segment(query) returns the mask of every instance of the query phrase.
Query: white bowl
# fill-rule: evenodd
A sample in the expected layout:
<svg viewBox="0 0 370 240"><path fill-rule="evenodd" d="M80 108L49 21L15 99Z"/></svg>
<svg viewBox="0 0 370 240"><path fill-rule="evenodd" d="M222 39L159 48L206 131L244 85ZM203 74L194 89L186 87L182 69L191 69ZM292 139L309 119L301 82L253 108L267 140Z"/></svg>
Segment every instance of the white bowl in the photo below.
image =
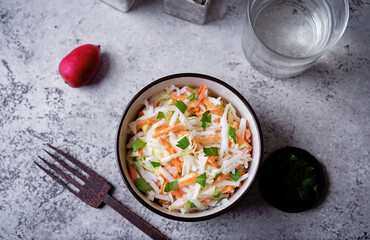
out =
<svg viewBox="0 0 370 240"><path fill-rule="evenodd" d="M138 92L128 104L123 114L118 130L116 146L118 165L123 179L127 187L137 200L149 209L158 214L167 218L182 221L197 221L209 219L219 215L225 212L237 204L247 193L251 188L255 181L262 161L262 136L260 126L253 110L249 104L241 94L229 85L218 79L206 75L190 73L183 73L164 77L151 83ZM242 185L229 199L229 203L200 212L190 213L183 214L179 212L173 212L151 201L141 192L137 188L134 182L130 179L126 159L126 146L128 139L128 124L136 119L139 111L143 108L144 99L149 98L155 94L164 90L172 84L178 86L187 86L196 88L202 86L207 86L212 95L221 97L224 101L232 104L237 111L238 116L246 118L249 124L252 136L252 160L249 172L249 177L244 181Z"/></svg>

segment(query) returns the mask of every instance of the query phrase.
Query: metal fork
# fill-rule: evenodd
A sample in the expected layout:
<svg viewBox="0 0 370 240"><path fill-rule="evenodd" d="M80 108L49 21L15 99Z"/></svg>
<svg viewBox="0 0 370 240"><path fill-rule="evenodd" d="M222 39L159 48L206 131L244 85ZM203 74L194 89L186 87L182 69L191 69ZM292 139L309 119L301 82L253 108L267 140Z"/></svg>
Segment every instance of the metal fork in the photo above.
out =
<svg viewBox="0 0 370 240"><path fill-rule="evenodd" d="M38 166L56 181L90 206L97 208L104 205L104 203L108 205L134 225L146 234L153 239L169 239L155 228L131 211L119 202L108 193L113 187L102 177L81 162L69 156L57 148L56 148L48 144L46 145L62 156L88 175L87 177L77 170L55 155L44 149L43 150L61 165L75 176L82 180L86 184L82 185L55 165L38 156L43 162L69 183L75 187L80 191L75 191L57 177L51 172L36 162L34 163Z"/></svg>

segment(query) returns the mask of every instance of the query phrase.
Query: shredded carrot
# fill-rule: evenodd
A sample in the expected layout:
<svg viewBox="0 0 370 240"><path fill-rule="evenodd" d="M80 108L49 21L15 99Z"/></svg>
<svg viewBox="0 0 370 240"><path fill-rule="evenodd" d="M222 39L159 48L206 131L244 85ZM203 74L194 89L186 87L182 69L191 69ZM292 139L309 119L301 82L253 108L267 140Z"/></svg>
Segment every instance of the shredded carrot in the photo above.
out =
<svg viewBox="0 0 370 240"><path fill-rule="evenodd" d="M208 142L220 140L222 138L219 136L212 136L214 137L210 137L201 139L193 140L193 144L194 143Z"/></svg>
<svg viewBox="0 0 370 240"><path fill-rule="evenodd" d="M210 198L205 198L205 199L200 202L203 203L207 203L213 200Z"/></svg>
<svg viewBox="0 0 370 240"><path fill-rule="evenodd" d="M207 160L208 163L213 167L217 168L217 165L215 161L217 158L217 156L209 156Z"/></svg>
<svg viewBox="0 0 370 240"><path fill-rule="evenodd" d="M178 188L176 191L171 191L171 194L177 197L177 198L181 198L184 194L185 192Z"/></svg>
<svg viewBox="0 0 370 240"><path fill-rule="evenodd" d="M241 167L240 163L236 168L237 169L239 169Z"/></svg>
<svg viewBox="0 0 370 240"><path fill-rule="evenodd" d="M176 179L178 177L179 173L176 169L173 171L174 172L170 174ZM174 164L170 165L174 167Z"/></svg>
<svg viewBox="0 0 370 240"><path fill-rule="evenodd" d="M175 149L173 148L171 144L162 138L160 137L159 139L164 146L165 150L170 154L171 154L171 155L176 153Z"/></svg>
<svg viewBox="0 0 370 240"><path fill-rule="evenodd" d="M236 135L236 139L238 144L240 145L248 142L246 142L246 141L237 134Z"/></svg>
<svg viewBox="0 0 370 240"><path fill-rule="evenodd" d="M237 129L238 125L237 121L234 121L233 126L232 127L236 129Z"/></svg>
<svg viewBox="0 0 370 240"><path fill-rule="evenodd" d="M210 112L211 114L222 115L222 110L219 108L214 108L216 109L211 109ZM204 114L202 113L198 113L200 112L196 113L196 114L198 118L202 116Z"/></svg>
<svg viewBox="0 0 370 240"><path fill-rule="evenodd" d="M201 174L197 174L199 175L196 175L192 177L182 181L178 183L178 186L179 188L190 184L196 182L197 177Z"/></svg>
<svg viewBox="0 0 370 240"><path fill-rule="evenodd" d="M229 177L230 173L226 174L222 174L221 172L221 175L220 175L216 178L212 184L219 182L223 180L229 179Z"/></svg>
<svg viewBox="0 0 370 240"><path fill-rule="evenodd" d="M162 173L159 173L159 176L163 178L165 181L168 181L168 179L166 179Z"/></svg>
<svg viewBox="0 0 370 240"><path fill-rule="evenodd" d="M136 171L134 167L130 164L128 164L129 168L129 174L132 181L135 182L136 178Z"/></svg>
<svg viewBox="0 0 370 240"><path fill-rule="evenodd" d="M139 157L142 157L143 153L143 149L141 148L138 149Z"/></svg>
<svg viewBox="0 0 370 240"><path fill-rule="evenodd" d="M179 157L176 158L172 161L174 161L174 165L178 173L180 174L182 170L183 163L179 158Z"/></svg>
<svg viewBox="0 0 370 240"><path fill-rule="evenodd" d="M202 102L204 98L204 94L207 89L207 87L203 86L201 87L200 87L197 93L198 97L198 100L194 101L192 106L195 107L196 107Z"/></svg>
<svg viewBox="0 0 370 240"><path fill-rule="evenodd" d="M152 136L154 138L161 136L168 133L172 131L176 131L180 129L180 124L178 123L173 126L174 127L168 126L169 127L162 129L164 130L156 131L155 132Z"/></svg>
<svg viewBox="0 0 370 240"><path fill-rule="evenodd" d="M160 120L155 120L147 118L148 119L146 119L142 121L138 124L137 124L136 128L137 130L144 126L146 124L155 123L159 121Z"/></svg>
<svg viewBox="0 0 370 240"><path fill-rule="evenodd" d="M197 92L196 90L197 95L199 96L201 93L203 89L203 86L201 86L198 90Z"/></svg>
<svg viewBox="0 0 370 240"><path fill-rule="evenodd" d="M182 96L173 95L172 98L174 103L176 100L184 101L188 96L180 95Z"/></svg>
<svg viewBox="0 0 370 240"><path fill-rule="evenodd" d="M181 130L180 130L176 131L176 132L182 135L190 134L189 133L189 131Z"/></svg>
<svg viewBox="0 0 370 240"><path fill-rule="evenodd" d="M229 192L233 193L234 191L233 187L228 185L229 186L225 186L222 190L223 194L225 192Z"/></svg>
<svg viewBox="0 0 370 240"><path fill-rule="evenodd" d="M202 103L206 105L208 109L214 109L215 107L215 105L206 99L204 98L202 101Z"/></svg>
<svg viewBox="0 0 370 240"><path fill-rule="evenodd" d="M158 126L155 130L156 131L160 131L164 129L168 128L168 125L160 125L162 126Z"/></svg>
<svg viewBox="0 0 370 240"><path fill-rule="evenodd" d="M139 117L143 116L144 114L143 110L141 110L138 114Z"/></svg>

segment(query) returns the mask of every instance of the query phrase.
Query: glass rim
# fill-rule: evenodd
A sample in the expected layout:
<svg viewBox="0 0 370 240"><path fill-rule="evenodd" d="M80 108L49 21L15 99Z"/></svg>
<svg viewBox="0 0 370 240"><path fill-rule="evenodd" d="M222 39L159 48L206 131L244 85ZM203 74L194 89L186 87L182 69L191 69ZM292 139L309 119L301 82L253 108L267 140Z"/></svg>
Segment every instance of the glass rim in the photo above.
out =
<svg viewBox="0 0 370 240"><path fill-rule="evenodd" d="M341 0L344 2L345 14L344 25L340 32L339 33L337 39L330 44L329 44L321 51L315 54L307 56L301 57L293 57L282 54L272 49L265 44L260 38L257 34L251 21L250 14L251 7L251 3L258 0L248 0L247 5L247 19L248 23L251 27L254 36L263 47L272 53L276 55L281 58L298 61L311 60L315 60L322 56L324 54L331 48L340 40L344 33L347 27L349 19L349 4L348 0Z"/></svg>

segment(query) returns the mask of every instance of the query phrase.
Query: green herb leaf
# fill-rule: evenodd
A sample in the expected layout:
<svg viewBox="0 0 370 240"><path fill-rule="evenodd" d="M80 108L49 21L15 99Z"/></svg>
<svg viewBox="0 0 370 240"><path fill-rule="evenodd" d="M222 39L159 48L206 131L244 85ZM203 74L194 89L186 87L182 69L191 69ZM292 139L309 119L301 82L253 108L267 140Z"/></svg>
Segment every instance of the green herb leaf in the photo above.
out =
<svg viewBox="0 0 370 240"><path fill-rule="evenodd" d="M193 203L189 201L187 202L190 204L190 208L196 207L197 206Z"/></svg>
<svg viewBox="0 0 370 240"><path fill-rule="evenodd" d="M176 191L178 187L178 181L176 181L178 180L166 183L164 190L165 192Z"/></svg>
<svg viewBox="0 0 370 240"><path fill-rule="evenodd" d="M165 119L165 116L163 112L159 111L157 115L157 118L155 119Z"/></svg>
<svg viewBox="0 0 370 240"><path fill-rule="evenodd" d="M236 169L234 174L230 174L229 176L232 180L236 182L241 176L241 174L239 170L237 169Z"/></svg>
<svg viewBox="0 0 370 240"><path fill-rule="evenodd" d="M217 193L219 194L214 195L214 198L219 198L221 194L221 192Z"/></svg>
<svg viewBox="0 0 370 240"><path fill-rule="evenodd" d="M184 150L190 145L190 143L186 136L184 137L179 141L178 142L176 146Z"/></svg>
<svg viewBox="0 0 370 240"><path fill-rule="evenodd" d="M223 105L219 104L218 103L215 107L215 108L219 108L218 107L224 110L225 108Z"/></svg>
<svg viewBox="0 0 370 240"><path fill-rule="evenodd" d="M203 174L197 177L196 182L197 183L204 187L205 187L206 183L206 173L203 173Z"/></svg>
<svg viewBox="0 0 370 240"><path fill-rule="evenodd" d="M234 140L234 143L236 143L236 135L235 128L234 128L230 126L229 125L229 129L228 133L230 137Z"/></svg>
<svg viewBox="0 0 370 240"><path fill-rule="evenodd" d="M221 201L225 198L221 198L216 202L215 206L219 204L220 202L221 204Z"/></svg>
<svg viewBox="0 0 370 240"><path fill-rule="evenodd" d="M134 152L138 151L139 149L147 145L146 144L146 143L141 140L140 138L136 138L136 139L132 147Z"/></svg>
<svg viewBox="0 0 370 240"><path fill-rule="evenodd" d="M194 204L188 200L186 204L185 203L184 207L187 211L188 209L196 207L195 204Z"/></svg>
<svg viewBox="0 0 370 240"><path fill-rule="evenodd" d="M145 193L146 193L151 190L153 190L153 189L150 185L150 184L146 182L143 178L137 178L136 180L136 184L139 190Z"/></svg>
<svg viewBox="0 0 370 240"><path fill-rule="evenodd" d="M202 118L200 120L202 123L201 127L204 128L206 128L210 126L210 125L206 123L211 123L211 115L209 110L207 110L207 111L203 113Z"/></svg>
<svg viewBox="0 0 370 240"><path fill-rule="evenodd" d="M203 151L206 157L211 156L219 156L218 152L218 148L216 147L211 147L209 148L203 148Z"/></svg>
<svg viewBox="0 0 370 240"><path fill-rule="evenodd" d="M174 104L183 114L185 112L187 108L186 104L182 101L177 100Z"/></svg>
<svg viewBox="0 0 370 240"><path fill-rule="evenodd" d="M193 91L189 96L187 99L190 99L188 100L192 101L198 100L198 98L197 94L195 90L193 90Z"/></svg>
<svg viewBox="0 0 370 240"><path fill-rule="evenodd" d="M151 165L156 168L157 167L158 167L162 165L158 162L151 162Z"/></svg>
<svg viewBox="0 0 370 240"><path fill-rule="evenodd" d="M193 116L197 117L197 115L193 113L192 114L191 113L189 117L195 117Z"/></svg>

